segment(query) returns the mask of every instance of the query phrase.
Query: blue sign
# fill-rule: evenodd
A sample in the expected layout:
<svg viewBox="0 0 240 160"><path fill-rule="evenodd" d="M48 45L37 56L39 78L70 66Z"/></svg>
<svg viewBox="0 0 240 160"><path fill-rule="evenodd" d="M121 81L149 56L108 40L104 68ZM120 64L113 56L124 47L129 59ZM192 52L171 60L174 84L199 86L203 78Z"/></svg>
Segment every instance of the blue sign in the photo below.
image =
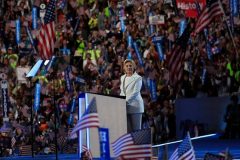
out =
<svg viewBox="0 0 240 160"><path fill-rule="evenodd" d="M132 48L132 38L129 34L128 37L128 47Z"/></svg>
<svg viewBox="0 0 240 160"><path fill-rule="evenodd" d="M8 82L6 80L2 80L1 85L2 101L3 117L3 121L8 121L8 117L9 107L8 103L9 99L8 94Z"/></svg>
<svg viewBox="0 0 240 160"><path fill-rule="evenodd" d="M163 36L155 36L152 38L152 42L155 43L161 43L163 39Z"/></svg>
<svg viewBox="0 0 240 160"><path fill-rule="evenodd" d="M239 12L238 8L239 4L239 0L231 0L230 7L231 5L231 12L233 16L237 16Z"/></svg>
<svg viewBox="0 0 240 160"><path fill-rule="evenodd" d="M74 98L73 97L72 104L70 112L70 115L68 121L69 126L71 123L72 125L73 119L73 115L75 108L76 104L75 106L76 102L76 99Z"/></svg>
<svg viewBox="0 0 240 160"><path fill-rule="evenodd" d="M143 66L143 62L141 56L136 42L134 42L133 45L135 51L137 55L140 65Z"/></svg>
<svg viewBox="0 0 240 160"><path fill-rule="evenodd" d="M32 27L33 29L37 29L37 9L38 8L34 7L32 9Z"/></svg>
<svg viewBox="0 0 240 160"><path fill-rule="evenodd" d="M149 29L150 32L149 35L151 36L154 32L154 27L151 23L149 27L150 27L150 31ZM150 11L149 16L149 17L153 16L153 15Z"/></svg>
<svg viewBox="0 0 240 160"><path fill-rule="evenodd" d="M157 99L157 94L156 85L156 81L151 79L150 80L150 89L151 99L152 101L156 101Z"/></svg>
<svg viewBox="0 0 240 160"><path fill-rule="evenodd" d="M164 60L164 56L162 48L161 43L156 43L157 50L160 61L163 61Z"/></svg>
<svg viewBox="0 0 240 160"><path fill-rule="evenodd" d="M185 29L187 25L187 23L185 19L181 20L181 21L179 25L179 38L181 36Z"/></svg>
<svg viewBox="0 0 240 160"><path fill-rule="evenodd" d="M110 154L109 139L109 132L108 128L99 128L99 133L100 149L100 160L110 160Z"/></svg>
<svg viewBox="0 0 240 160"><path fill-rule="evenodd" d="M20 19L16 20L15 24L16 22L16 41L18 45L20 42L20 20L18 20Z"/></svg>
<svg viewBox="0 0 240 160"><path fill-rule="evenodd" d="M39 108L40 104L40 99L41 85L38 83L36 83L35 90L34 106L34 111L37 112Z"/></svg>
<svg viewBox="0 0 240 160"><path fill-rule="evenodd" d="M64 77L65 77L66 84L68 91L68 92L72 92L71 80L70 79L69 73L71 70L69 66L68 66L64 73Z"/></svg>
<svg viewBox="0 0 240 160"><path fill-rule="evenodd" d="M207 55L209 60L212 60L212 52L210 43L207 41L206 46Z"/></svg>

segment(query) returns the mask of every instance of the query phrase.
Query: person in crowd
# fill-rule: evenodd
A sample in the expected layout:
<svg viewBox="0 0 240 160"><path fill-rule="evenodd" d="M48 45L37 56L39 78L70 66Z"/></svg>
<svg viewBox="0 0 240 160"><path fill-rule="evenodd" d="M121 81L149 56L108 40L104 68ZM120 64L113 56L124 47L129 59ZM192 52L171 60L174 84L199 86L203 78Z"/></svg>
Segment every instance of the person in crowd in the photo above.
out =
<svg viewBox="0 0 240 160"><path fill-rule="evenodd" d="M125 74L121 76L121 82L120 87L121 91L120 95L122 96L126 96L127 114L127 120L128 128L128 132L135 131L141 129L142 119L142 115L144 111L144 105L142 97L140 92L142 87L142 77L135 72L136 66L134 61L130 59L126 59L124 62L124 68Z"/></svg>

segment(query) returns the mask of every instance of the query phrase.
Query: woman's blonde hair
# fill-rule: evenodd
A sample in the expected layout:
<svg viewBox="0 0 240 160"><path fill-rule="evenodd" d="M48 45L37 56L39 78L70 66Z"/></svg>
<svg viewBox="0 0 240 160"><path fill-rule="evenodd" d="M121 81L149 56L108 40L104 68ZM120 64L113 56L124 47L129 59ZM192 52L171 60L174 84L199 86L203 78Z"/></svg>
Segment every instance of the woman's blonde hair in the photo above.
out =
<svg viewBox="0 0 240 160"><path fill-rule="evenodd" d="M129 62L132 64L134 71L136 70L136 65L134 61L135 60L130 59L126 59L124 62L124 72L125 70L125 65L128 61Z"/></svg>

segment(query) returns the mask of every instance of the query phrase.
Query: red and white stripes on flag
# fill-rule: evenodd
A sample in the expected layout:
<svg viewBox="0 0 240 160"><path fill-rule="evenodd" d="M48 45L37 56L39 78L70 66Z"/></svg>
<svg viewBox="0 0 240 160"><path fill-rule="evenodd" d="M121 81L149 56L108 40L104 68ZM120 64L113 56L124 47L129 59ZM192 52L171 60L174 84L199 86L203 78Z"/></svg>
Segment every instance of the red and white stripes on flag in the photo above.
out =
<svg viewBox="0 0 240 160"><path fill-rule="evenodd" d="M32 153L32 146L30 145L24 145L20 147L20 155L23 156L31 155Z"/></svg>
<svg viewBox="0 0 240 160"><path fill-rule="evenodd" d="M178 147L173 153L169 159L170 160L196 160L194 151L191 141L189 133L187 133L187 135L180 145Z"/></svg>
<svg viewBox="0 0 240 160"><path fill-rule="evenodd" d="M170 82L172 85L176 85L178 81L179 81L182 79L183 73L183 66L185 58L185 52L190 35L191 31L191 28L189 24L188 25L185 29L182 35L176 40L175 45L172 50L170 54L171 55L167 55L167 60L170 78Z"/></svg>
<svg viewBox="0 0 240 160"><path fill-rule="evenodd" d="M56 0L50 0L50 1L47 7L45 16L44 17L44 23L41 27L38 37L38 49L40 56L43 60L46 60L51 59L52 56L54 52L55 38L55 16Z"/></svg>
<svg viewBox="0 0 240 160"><path fill-rule="evenodd" d="M124 135L119 138L114 142L112 144L113 151L115 156L124 159L137 159L148 158L152 157L151 138L151 132L148 128L148 130L141 130L129 133Z"/></svg>
<svg viewBox="0 0 240 160"><path fill-rule="evenodd" d="M99 119L97 111L96 102L96 98L94 97L91 101L86 110L78 122L74 127L71 133L71 138L77 131L82 130L88 128L98 128L100 126Z"/></svg>
<svg viewBox="0 0 240 160"><path fill-rule="evenodd" d="M93 157L90 149L86 148L88 147L84 145L82 145L82 152L85 152L85 157L86 155L88 159L91 160L93 159Z"/></svg>
<svg viewBox="0 0 240 160"><path fill-rule="evenodd" d="M180 79L181 81L181 79L183 75L183 66L185 57L185 53L181 48L181 46L178 46L174 47L171 53L171 57L168 64L169 65L170 79L171 84L175 85Z"/></svg>
<svg viewBox="0 0 240 160"><path fill-rule="evenodd" d="M214 18L218 16L223 14L220 2L218 1L220 0L207 0L207 3L205 7L202 11L197 21L195 26L195 30L194 32L195 34L200 32L214 20Z"/></svg>

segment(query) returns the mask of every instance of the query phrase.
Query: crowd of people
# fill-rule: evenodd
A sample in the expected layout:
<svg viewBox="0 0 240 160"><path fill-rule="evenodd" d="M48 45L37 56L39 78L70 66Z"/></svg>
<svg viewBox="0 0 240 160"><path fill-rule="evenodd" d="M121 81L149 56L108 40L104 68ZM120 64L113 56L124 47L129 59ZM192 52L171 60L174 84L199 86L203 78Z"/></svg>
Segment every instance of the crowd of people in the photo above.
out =
<svg viewBox="0 0 240 160"><path fill-rule="evenodd" d="M48 0L37 0L33 1L27 0L1 0L0 19L0 80L7 80L8 84L9 108L9 122L4 124L3 119L2 106L0 120L1 132L0 139L8 138L9 145L1 147L0 156L8 156L21 154L21 146L32 145L32 127L34 131L34 154L48 154L54 151L53 147L55 143L55 132L57 128L58 150L65 153L76 153L76 148L68 147L74 140L69 139L68 135L78 118L77 112L71 113L71 106L74 97L85 91L110 95L120 95L120 78L123 73L123 61L128 58L132 59L136 65L136 71L143 79L143 86L141 92L144 102L143 128L152 128L154 144L174 139L176 134L174 103L177 98L186 98L230 95L239 92L240 74L239 54L236 49L240 47L239 24L239 17L234 17L235 22L231 33L221 17L217 17L208 27L209 33L207 37L210 43L211 55L206 52L206 38L203 33L191 36L186 48L183 68L184 72L182 81L176 85L170 84L168 66L166 58L171 53L175 41L179 35L179 23L184 17L184 11L176 8L174 3L161 0L126 0L122 1L112 0L67 0L64 6L57 5L55 26L56 40L54 53L56 60L51 69L47 70L43 66L34 78L26 79L25 74L37 61L39 57L36 46L37 42L36 38L40 27L43 8L39 7L42 3L47 4ZM33 115L33 125L31 119L31 108L34 102L34 91L36 82L41 83L41 101L40 108ZM31 31L34 41L33 45L24 27L32 27L32 20L31 15L33 6L38 8L38 28ZM154 36L162 36L161 43L165 59L158 58L158 51L152 40ZM164 24L154 25L149 24L149 14L164 16ZM21 27L20 33L21 41L17 45L15 19L20 19ZM155 80L157 98L153 100L149 86L149 80ZM137 45L143 63L140 62L136 49L128 44L129 34ZM222 1L228 19L230 13L228 1ZM187 17L189 23L194 27L196 19ZM66 86L66 73L71 81L71 87ZM125 19L123 28L121 19ZM155 33L150 32L152 26Z"/></svg>

